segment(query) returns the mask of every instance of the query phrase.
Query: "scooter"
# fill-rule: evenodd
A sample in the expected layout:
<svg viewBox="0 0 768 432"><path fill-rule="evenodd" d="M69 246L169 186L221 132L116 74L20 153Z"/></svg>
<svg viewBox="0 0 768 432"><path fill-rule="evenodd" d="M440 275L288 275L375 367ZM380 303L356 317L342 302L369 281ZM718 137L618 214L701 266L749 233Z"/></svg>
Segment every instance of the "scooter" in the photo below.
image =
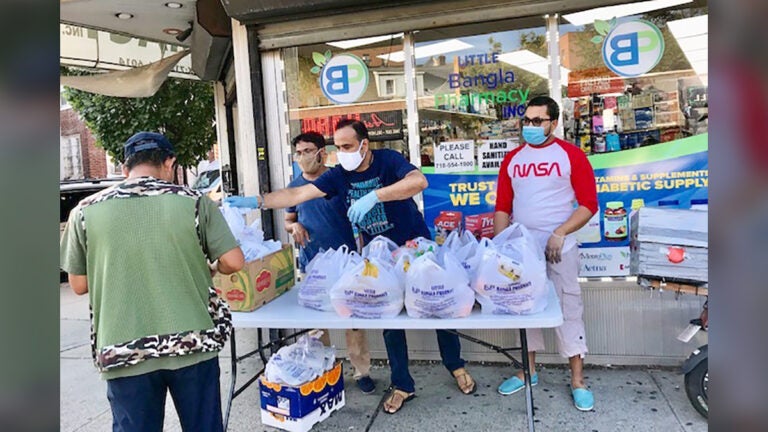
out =
<svg viewBox="0 0 768 432"><path fill-rule="evenodd" d="M708 386L709 382L708 373L708 343L695 350L682 365L681 370L685 377L685 389L687 396L695 409L704 417L708 419ZM708 299L703 306L703 310L699 318L691 320L689 325L678 337L677 339L687 343L698 331L707 331L708 327Z"/></svg>

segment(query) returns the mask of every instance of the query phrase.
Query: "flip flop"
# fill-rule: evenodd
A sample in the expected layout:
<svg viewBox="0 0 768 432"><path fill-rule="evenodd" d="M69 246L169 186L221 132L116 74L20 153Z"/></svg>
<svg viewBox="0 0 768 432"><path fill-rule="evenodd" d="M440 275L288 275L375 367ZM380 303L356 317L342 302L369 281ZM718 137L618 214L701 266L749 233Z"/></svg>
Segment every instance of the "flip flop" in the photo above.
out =
<svg viewBox="0 0 768 432"><path fill-rule="evenodd" d="M388 414L394 414L398 412L405 404L407 402L415 398L416 397L415 393L410 393L394 388L393 387L389 397L385 401L382 407L382 411ZM389 411L386 405L395 406L394 411ZM399 405L397 405L396 401L399 401Z"/></svg>
<svg viewBox="0 0 768 432"><path fill-rule="evenodd" d="M460 391L464 394L469 395L475 393L477 387L476 382L466 370L466 369L462 367L453 371L452 374L456 380L458 386ZM468 392L463 389L459 381L460 377L472 383L472 385Z"/></svg>

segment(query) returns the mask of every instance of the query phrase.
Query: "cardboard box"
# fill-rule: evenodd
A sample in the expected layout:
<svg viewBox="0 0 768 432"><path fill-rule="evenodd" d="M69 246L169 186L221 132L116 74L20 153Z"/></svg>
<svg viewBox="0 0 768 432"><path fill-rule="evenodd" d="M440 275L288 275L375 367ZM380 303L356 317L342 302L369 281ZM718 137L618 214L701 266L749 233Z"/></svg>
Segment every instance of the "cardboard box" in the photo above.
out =
<svg viewBox="0 0 768 432"><path fill-rule="evenodd" d="M450 233L455 230L461 230L462 226L462 213L455 211L441 211L439 215L434 220L435 240L438 245L442 245Z"/></svg>
<svg viewBox="0 0 768 432"><path fill-rule="evenodd" d="M313 425L326 419L334 412L342 408L345 404L345 398L343 374L341 362L337 362L333 369L327 372L317 379L299 387L283 386L266 381L262 375L259 381L262 424L293 432L305 432L310 430Z"/></svg>
<svg viewBox="0 0 768 432"><path fill-rule="evenodd" d="M465 217L464 226L465 224L465 230L470 231L478 240L482 237L493 238L494 234L494 212L485 213L474 215L469 215Z"/></svg>
<svg viewBox="0 0 768 432"><path fill-rule="evenodd" d="M288 244L283 246L281 250L268 255L260 259L246 263L243 269L236 273L229 275L216 274L213 280L217 293L229 303L232 311L243 312L253 311L286 292L295 282L295 272L293 247Z"/></svg>

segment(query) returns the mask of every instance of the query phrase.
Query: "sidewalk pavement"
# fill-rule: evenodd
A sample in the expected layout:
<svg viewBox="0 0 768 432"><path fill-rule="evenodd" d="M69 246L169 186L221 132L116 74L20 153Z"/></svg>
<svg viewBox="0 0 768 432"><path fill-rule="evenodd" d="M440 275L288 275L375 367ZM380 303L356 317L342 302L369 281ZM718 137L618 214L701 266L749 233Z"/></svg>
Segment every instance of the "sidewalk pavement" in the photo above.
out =
<svg viewBox="0 0 768 432"><path fill-rule="evenodd" d="M558 366L539 367L539 385L533 388L536 431L621 431L698 432L707 430L707 422L692 407L685 394L683 377L673 370L650 367L615 368L587 367L585 373L588 384L595 395L595 409L590 412L580 412L574 408L570 394L568 369ZM500 396L496 391L497 384L514 372L509 365L469 363L468 369L478 384L477 393L468 396L460 393L450 375L441 365L418 362L410 367L416 383L418 397L411 401L396 415L378 414L369 431L415 431L422 432L526 430L525 397L522 392L509 396ZM108 431L111 427L111 415L106 395L106 383L99 378L90 358L87 296L75 296L66 284L61 284L61 328L60 333L61 407L60 430L66 432ZM356 387L349 371L349 364L345 361L346 406L315 427L312 431L364 431L376 409L389 381L388 366L375 366L370 373L377 383L376 393L364 396ZM229 432L254 431L277 432L274 428L262 426L260 422L258 386L254 384L233 401ZM230 382L229 348L220 354L222 394L224 398ZM260 367L260 360L249 359L239 365L238 383L245 382L247 374L255 372ZM172 402L168 396L165 431L181 431ZM247 340L255 345L255 331L238 330L239 352L247 352Z"/></svg>

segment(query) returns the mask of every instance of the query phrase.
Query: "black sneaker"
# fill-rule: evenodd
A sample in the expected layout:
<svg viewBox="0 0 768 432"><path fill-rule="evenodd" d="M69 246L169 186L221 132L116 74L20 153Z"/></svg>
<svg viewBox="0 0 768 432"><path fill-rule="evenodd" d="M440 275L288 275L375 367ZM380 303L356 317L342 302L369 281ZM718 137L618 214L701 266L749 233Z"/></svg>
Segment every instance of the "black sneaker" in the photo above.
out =
<svg viewBox="0 0 768 432"><path fill-rule="evenodd" d="M375 390L375 381L368 376L364 376L356 380L357 385L360 390L365 394L372 394Z"/></svg>

